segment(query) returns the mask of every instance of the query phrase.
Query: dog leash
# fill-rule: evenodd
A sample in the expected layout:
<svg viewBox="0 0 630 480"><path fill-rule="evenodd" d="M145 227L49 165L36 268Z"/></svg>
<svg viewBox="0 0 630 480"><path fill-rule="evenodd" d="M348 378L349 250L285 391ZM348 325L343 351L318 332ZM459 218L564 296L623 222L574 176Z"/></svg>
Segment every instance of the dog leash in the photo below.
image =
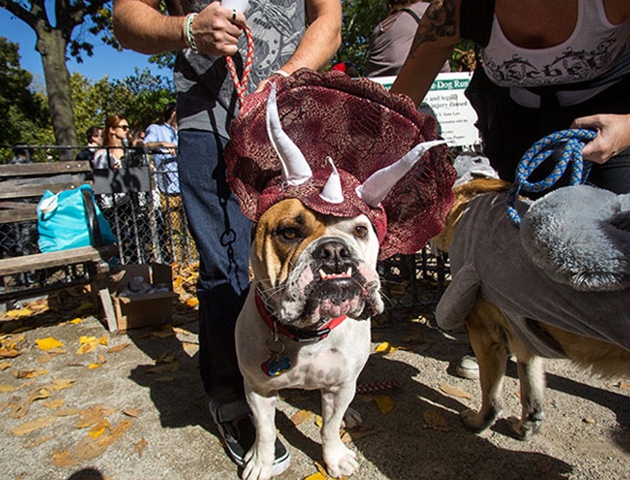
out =
<svg viewBox="0 0 630 480"><path fill-rule="evenodd" d="M520 227L522 220L514 206L517 197L520 191L529 192L540 192L551 188L562 176L571 163L570 185L584 184L591 170L592 162L583 160L582 150L585 144L596 137L596 131L584 129L570 129L559 131L549 135L538 141L522 156L516 170L516 178L507 195L506 206L508 217L514 226ZM534 183L527 181L534 170L558 148L563 145L561 156L550 175L546 178Z"/></svg>
<svg viewBox="0 0 630 480"><path fill-rule="evenodd" d="M254 42L253 35L249 27L245 25L244 29L247 45L247 51L242 76L240 79L233 59L231 56L226 57L226 64L232 80L237 96L239 102L239 106L242 105L243 100L247 92L247 87L253 63L254 55Z"/></svg>

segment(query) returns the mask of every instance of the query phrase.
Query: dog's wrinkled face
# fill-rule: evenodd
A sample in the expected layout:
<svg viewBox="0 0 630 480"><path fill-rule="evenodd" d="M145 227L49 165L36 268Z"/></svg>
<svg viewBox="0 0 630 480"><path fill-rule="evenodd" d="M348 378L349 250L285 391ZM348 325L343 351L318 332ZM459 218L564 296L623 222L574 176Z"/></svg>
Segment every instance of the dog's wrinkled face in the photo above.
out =
<svg viewBox="0 0 630 480"><path fill-rule="evenodd" d="M366 318L383 311L383 304L379 292L380 284L376 270L378 251L378 241L374 230L367 217L340 218L318 214L307 208L298 199L288 199L275 204L264 213L257 224L252 255L252 268L268 305L280 323L299 328L310 328L322 320L345 315L354 318Z"/></svg>

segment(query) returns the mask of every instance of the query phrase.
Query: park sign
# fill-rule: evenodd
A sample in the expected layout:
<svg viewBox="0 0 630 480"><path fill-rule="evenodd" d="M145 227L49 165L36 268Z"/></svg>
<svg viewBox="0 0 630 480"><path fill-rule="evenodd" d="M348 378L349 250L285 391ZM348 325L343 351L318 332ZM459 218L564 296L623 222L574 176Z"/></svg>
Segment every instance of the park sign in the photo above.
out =
<svg viewBox="0 0 630 480"><path fill-rule="evenodd" d="M453 72L451 73L440 73L432 85L423 102L419 107L419 112L428 113L434 115L438 122L440 136L444 138L449 146L453 147L457 146L468 147L480 144L479 132L475 126L477 115L464 94L472 76L472 72ZM395 75L386 77L375 77L370 79L382 85L389 90L396 79Z"/></svg>

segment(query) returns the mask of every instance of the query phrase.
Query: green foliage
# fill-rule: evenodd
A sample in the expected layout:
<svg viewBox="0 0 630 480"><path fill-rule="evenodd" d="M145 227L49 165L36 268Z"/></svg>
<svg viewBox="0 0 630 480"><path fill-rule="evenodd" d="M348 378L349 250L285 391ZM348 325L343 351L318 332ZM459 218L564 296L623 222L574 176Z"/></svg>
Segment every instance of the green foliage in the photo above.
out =
<svg viewBox="0 0 630 480"><path fill-rule="evenodd" d="M30 86L33 77L31 73L21 68L18 44L8 41L5 37L0 37L0 113L0 145L35 144L49 144L53 137L45 95L31 91ZM10 160L13 152L9 149L0 149L0 161Z"/></svg>
<svg viewBox="0 0 630 480"><path fill-rule="evenodd" d="M118 115L127 119L132 126L144 128L151 123L161 123L161 113L164 106L175 99L174 88L170 80L161 76L153 76L148 69L142 71L136 70L136 74L120 80L110 80L107 76L93 83L78 73L74 73L71 78L74 118L81 142L84 142L84 133L91 125L104 125L105 119L111 115Z"/></svg>
<svg viewBox="0 0 630 480"><path fill-rule="evenodd" d="M387 16L387 9L383 0L342 0L343 15L342 34L342 44L335 57L334 63L342 61L350 61L356 65L361 73L365 72L367 65L367 59L370 37L375 27L381 20Z"/></svg>

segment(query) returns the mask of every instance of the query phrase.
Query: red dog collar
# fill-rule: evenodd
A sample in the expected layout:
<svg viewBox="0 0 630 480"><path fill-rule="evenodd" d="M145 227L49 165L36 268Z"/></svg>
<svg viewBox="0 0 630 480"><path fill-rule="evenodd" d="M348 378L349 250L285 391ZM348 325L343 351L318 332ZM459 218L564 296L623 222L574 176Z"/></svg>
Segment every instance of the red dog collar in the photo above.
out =
<svg viewBox="0 0 630 480"><path fill-rule="evenodd" d="M330 319L320 328L316 330L309 330L293 328L279 323L271 313L267 309L259 288L255 289L255 300L258 311L262 318L272 331L277 332L296 342L303 343L315 342L323 339L327 337L330 331L342 323L348 317L345 315Z"/></svg>

